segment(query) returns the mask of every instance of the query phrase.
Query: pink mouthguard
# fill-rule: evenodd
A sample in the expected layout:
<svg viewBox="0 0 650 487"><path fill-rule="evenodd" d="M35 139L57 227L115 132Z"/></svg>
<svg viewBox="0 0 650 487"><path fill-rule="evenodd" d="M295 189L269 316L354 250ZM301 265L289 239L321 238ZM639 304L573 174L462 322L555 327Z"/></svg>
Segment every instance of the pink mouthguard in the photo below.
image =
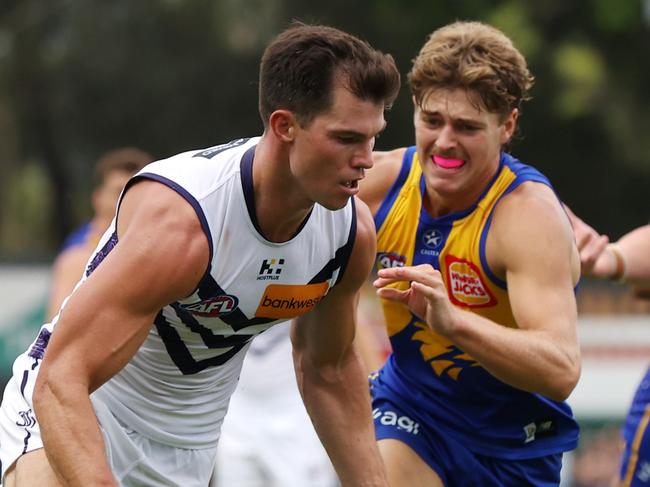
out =
<svg viewBox="0 0 650 487"><path fill-rule="evenodd" d="M436 165L446 169L451 169L460 167L466 162L461 159L455 159L447 158L435 155L434 154L433 159Z"/></svg>

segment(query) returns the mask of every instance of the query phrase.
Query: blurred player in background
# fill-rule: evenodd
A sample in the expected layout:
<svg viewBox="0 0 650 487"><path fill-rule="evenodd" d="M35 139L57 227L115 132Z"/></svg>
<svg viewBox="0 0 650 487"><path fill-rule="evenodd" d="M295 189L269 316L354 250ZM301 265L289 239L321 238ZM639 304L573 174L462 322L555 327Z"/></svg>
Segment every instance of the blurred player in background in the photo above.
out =
<svg viewBox="0 0 650 487"><path fill-rule="evenodd" d="M631 231L611 244L607 236L601 235L575 215L569 212L573 225L583 265L583 272L587 275L598 278L625 282L633 285L637 294L647 299L650 295L650 224L642 226ZM617 486L622 487L641 487L650 485L650 368L649 366L635 394L624 424L623 431L624 447Z"/></svg>
<svg viewBox="0 0 650 487"><path fill-rule="evenodd" d="M95 167L95 186L92 195L93 218L77 229L67 237L60 252L55 261L53 269L52 280L46 318L50 320L56 315L64 299L69 295L80 278L87 262L105 230L109 227L114 215L118 198L127 181L136 173L153 160L151 155L140 149L132 147L125 147L111 150L100 157Z"/></svg>
<svg viewBox="0 0 650 487"><path fill-rule="evenodd" d="M320 442L303 404L296 382L291 355L290 328L289 323L283 323L268 330L253 340L243 364L238 385L231 399L228 412L225 418L217 451L217 460L214 479L211 485L215 487L336 487L338 481L330 460Z"/></svg>
<svg viewBox="0 0 650 487"><path fill-rule="evenodd" d="M303 400L343 486L388 486L374 436L365 373L353 345L358 291L371 270L375 251L374 229L368 208L353 198L366 169L371 168L375 137L385 128L384 110L393 103L399 89L399 73L392 58L349 34L331 27L296 24L277 36L265 49L260 66L259 111L265 128L261 137L242 138L206 149L190 151L150 164L129 181L119 201L116 218L102 237L81 282L51 323L44 325L29 350L17 358L0 409L0 454L5 486L175 485L205 487L212 475L221 425L251 339L275 324L295 318L291 334L296 377Z"/></svg>
<svg viewBox="0 0 650 487"><path fill-rule="evenodd" d="M516 131L521 106L533 81L522 55L501 31L478 22L457 22L434 31L415 59L409 78L414 104L415 146L375 155L376 166L363 183L360 195L374 214L377 231L378 293L382 299L393 352L384 367L371 379L375 424L380 448L392 487L559 485L562 453L577 446L578 427L565 401L578 381L580 366L574 287L579 277L579 258L569 221L545 176L502 150Z"/></svg>
<svg viewBox="0 0 650 487"><path fill-rule="evenodd" d="M253 341L244 360L237 389L232 396L228 413L225 417L218 448L217 461L211 487L226 487L235 485L239 487L332 487L340 485L326 452L319 441L300 397L293 368L288 324L282 324L268 330ZM382 365L389 351L389 345L374 290L369 279L362 288L359 305L355 343L368 373L375 371Z"/></svg>

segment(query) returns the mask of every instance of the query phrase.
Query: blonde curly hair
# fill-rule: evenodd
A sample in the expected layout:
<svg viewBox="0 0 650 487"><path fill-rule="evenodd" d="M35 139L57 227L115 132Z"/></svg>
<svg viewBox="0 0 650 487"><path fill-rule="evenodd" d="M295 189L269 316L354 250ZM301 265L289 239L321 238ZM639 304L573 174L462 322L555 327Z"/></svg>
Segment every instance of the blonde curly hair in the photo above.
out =
<svg viewBox="0 0 650 487"><path fill-rule="evenodd" d="M529 71L525 59L505 34L492 26L479 22L457 21L434 31L413 61L413 66L407 78L417 106L422 107L429 95L437 89L463 89L477 94L481 105L477 107L505 117L515 108L520 108L521 103L529 98L528 93L534 82L534 78Z"/></svg>

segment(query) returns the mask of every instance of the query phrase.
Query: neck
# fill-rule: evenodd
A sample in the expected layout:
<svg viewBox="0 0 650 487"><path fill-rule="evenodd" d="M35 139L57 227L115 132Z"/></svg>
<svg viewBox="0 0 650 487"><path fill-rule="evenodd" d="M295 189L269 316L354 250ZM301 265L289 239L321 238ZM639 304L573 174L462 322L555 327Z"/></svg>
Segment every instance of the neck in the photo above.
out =
<svg viewBox="0 0 650 487"><path fill-rule="evenodd" d="M260 229L263 235L267 240L278 243L287 241L294 237L296 233L313 208L313 202L306 200L300 193L289 168L289 159L285 147L265 135L261 139L256 148L252 171L256 218Z"/></svg>
<svg viewBox="0 0 650 487"><path fill-rule="evenodd" d="M487 172L481 177L480 181L471 188L462 187L458 190L447 192L436 191L426 184L426 193L424 201L424 205L426 210L432 217L437 218L449 214L465 210L476 204L481 195L486 189L498 170L499 164L491 171Z"/></svg>

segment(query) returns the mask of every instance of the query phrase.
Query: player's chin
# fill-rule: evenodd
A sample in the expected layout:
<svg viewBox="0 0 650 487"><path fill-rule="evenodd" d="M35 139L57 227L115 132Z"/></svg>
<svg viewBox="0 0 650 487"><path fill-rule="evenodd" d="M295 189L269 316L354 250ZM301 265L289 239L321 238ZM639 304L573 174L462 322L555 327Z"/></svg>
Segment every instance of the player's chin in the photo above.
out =
<svg viewBox="0 0 650 487"><path fill-rule="evenodd" d="M326 200L319 201L320 205L331 211L336 211L341 209L345 207L348 203L351 197L352 196L346 195L347 196L342 196L335 198L329 198Z"/></svg>
<svg viewBox="0 0 650 487"><path fill-rule="evenodd" d="M337 211L345 207L347 205L343 204L337 204L339 205L331 204L322 204L320 205L331 211Z"/></svg>

